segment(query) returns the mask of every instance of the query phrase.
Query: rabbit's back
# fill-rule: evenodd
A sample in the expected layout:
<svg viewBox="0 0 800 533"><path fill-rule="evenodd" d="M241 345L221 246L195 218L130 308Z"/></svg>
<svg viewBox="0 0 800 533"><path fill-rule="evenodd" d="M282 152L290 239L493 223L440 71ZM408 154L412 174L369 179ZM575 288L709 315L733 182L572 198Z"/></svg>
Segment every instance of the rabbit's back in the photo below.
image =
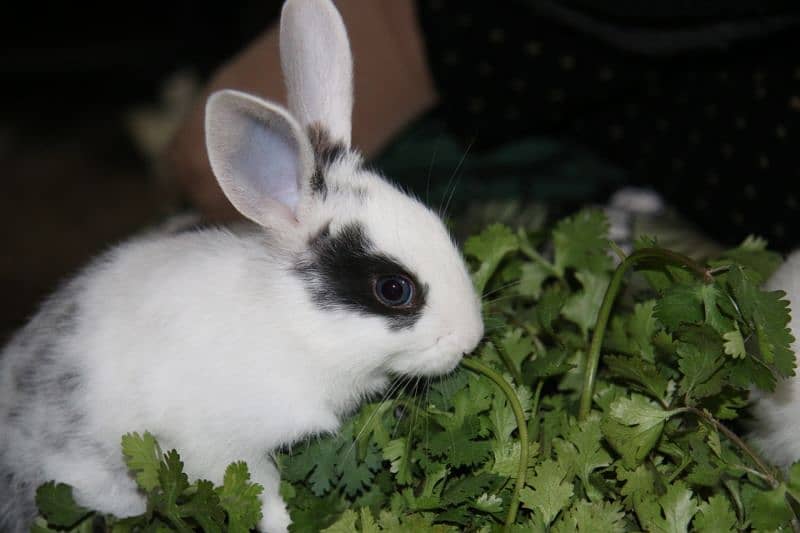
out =
<svg viewBox="0 0 800 533"><path fill-rule="evenodd" d="M78 299L82 281L77 278L62 288L46 301L32 321L15 335L0 355L0 426L3 430L0 434L0 531L24 531L35 513L33 495L38 484L43 481L43 458L65 453L65 447L74 446L72 438L80 429L85 414L78 408L77 398L82 380L82 371L75 362L64 356L66 347L76 333L80 314Z"/></svg>

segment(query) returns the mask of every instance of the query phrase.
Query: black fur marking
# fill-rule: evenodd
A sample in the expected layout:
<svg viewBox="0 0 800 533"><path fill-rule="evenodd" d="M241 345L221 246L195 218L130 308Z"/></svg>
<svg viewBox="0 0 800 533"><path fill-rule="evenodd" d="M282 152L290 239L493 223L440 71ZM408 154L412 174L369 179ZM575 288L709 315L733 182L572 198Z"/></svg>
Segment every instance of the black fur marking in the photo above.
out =
<svg viewBox="0 0 800 533"><path fill-rule="evenodd" d="M367 315L385 316L391 330L412 328L421 315L425 305L427 289L409 270L391 257L376 252L360 224L356 223L344 227L337 235L331 235L329 230L325 228L310 241L311 257L300 261L295 265L295 270L307 284L315 302L323 309L345 308ZM409 306L398 308L389 307L379 302L373 293L373 285L378 276L402 274L410 278L416 287L415 297Z"/></svg>
<svg viewBox="0 0 800 533"><path fill-rule="evenodd" d="M311 124L308 129L308 133L315 155L315 169L310 181L311 190L325 197L328 191L325 179L325 173L327 169L335 160L344 156L347 152L346 146L340 142L333 140L325 128L317 124Z"/></svg>

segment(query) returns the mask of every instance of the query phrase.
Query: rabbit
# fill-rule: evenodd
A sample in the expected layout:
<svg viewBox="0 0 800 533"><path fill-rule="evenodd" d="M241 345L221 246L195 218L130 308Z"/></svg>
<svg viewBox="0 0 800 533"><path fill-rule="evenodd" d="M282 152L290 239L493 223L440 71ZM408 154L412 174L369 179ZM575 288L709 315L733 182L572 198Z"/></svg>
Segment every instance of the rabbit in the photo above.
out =
<svg viewBox="0 0 800 533"><path fill-rule="evenodd" d="M206 144L212 168L228 200L252 225L244 232L219 227L138 235L104 253L50 295L27 325L14 335L0 355L0 531L26 531L35 515L34 494L38 485L49 480L71 484L78 504L120 517L145 512L145 503L123 461L119 440L127 432L152 432L164 449L178 449L188 475L219 483L228 463L246 460L254 481L264 486L262 532L286 532L291 520L279 492L279 475L270 453L308 436L333 433L365 397L385 391L393 376L435 376L449 373L483 339L482 307L463 258L441 219L423 204L366 166L351 145L352 59L344 23L330 0L287 0L281 11L280 53L288 94L288 109L232 89L213 93L206 103Z"/></svg>
<svg viewBox="0 0 800 533"><path fill-rule="evenodd" d="M766 393L754 388L751 392L752 404L750 408L753 419L748 430L748 440L773 464L783 469L787 469L795 462L800 460L800 375L795 370L795 375L778 383L774 392ZM800 304L800 248L789 254L785 261L763 286L768 290L785 290L791 314L789 327L794 338L791 348L796 355L800 353Z"/></svg>

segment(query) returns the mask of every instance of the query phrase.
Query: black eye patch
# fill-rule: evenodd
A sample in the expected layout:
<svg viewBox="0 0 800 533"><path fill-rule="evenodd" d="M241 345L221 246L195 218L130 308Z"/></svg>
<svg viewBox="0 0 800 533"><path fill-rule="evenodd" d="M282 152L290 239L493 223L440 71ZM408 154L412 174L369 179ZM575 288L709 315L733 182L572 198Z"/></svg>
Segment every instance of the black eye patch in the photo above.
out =
<svg viewBox="0 0 800 533"><path fill-rule="evenodd" d="M385 317L392 330L411 328L420 317L425 304L427 290L408 269L392 258L376 252L360 224L356 223L346 226L334 236L327 227L309 241L311 256L298 261L294 269L306 283L315 303L323 309L346 309L365 314ZM408 279L415 287L414 297L407 305L397 306L387 305L384 299L376 297L375 286L380 280L385 280L387 276L401 276Z"/></svg>

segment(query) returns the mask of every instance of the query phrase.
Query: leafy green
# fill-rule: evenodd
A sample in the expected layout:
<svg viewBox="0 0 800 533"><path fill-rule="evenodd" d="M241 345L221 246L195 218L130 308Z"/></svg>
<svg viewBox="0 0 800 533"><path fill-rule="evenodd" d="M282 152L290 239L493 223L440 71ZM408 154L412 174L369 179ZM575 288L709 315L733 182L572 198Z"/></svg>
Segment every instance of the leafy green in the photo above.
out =
<svg viewBox="0 0 800 533"><path fill-rule="evenodd" d="M745 426L739 420L754 386L768 390L795 372L787 303L782 292L763 291L761 284L781 262L757 237L711 259L705 275L653 256L640 266L644 276L628 276L608 318L589 414L579 419L578 408L586 374L586 361L613 268L605 218L597 209L575 213L534 238L496 223L465 242L476 288L485 295L486 339L472 355L507 381L522 409L528 435L527 456L522 456L521 432L510 399L488 378L463 368L420 387L408 387L385 398L365 402L335 436L314 437L276 455L282 477L281 492L292 518L292 532L522 532L715 531L786 530L800 502L800 462L783 477L778 470L754 461L736 431ZM152 434L127 433L122 440L123 458L148 502L148 513L124 520L104 517L112 532L197 530L242 533L260 522L263 491L242 461L228 466L221 486L187 478L177 450L162 453ZM75 504L69 486L52 483L41 486L36 498L41 514L32 528L38 533L60 530L88 533L97 515ZM657 245L652 239L642 238L636 249ZM521 460L527 460L524 480L520 477Z"/></svg>
<svg viewBox="0 0 800 533"><path fill-rule="evenodd" d="M50 481L37 488L36 495L36 503L41 513L50 525L60 527L72 527L88 515L90 511L78 505L75 501L72 494L72 488L66 484Z"/></svg>

